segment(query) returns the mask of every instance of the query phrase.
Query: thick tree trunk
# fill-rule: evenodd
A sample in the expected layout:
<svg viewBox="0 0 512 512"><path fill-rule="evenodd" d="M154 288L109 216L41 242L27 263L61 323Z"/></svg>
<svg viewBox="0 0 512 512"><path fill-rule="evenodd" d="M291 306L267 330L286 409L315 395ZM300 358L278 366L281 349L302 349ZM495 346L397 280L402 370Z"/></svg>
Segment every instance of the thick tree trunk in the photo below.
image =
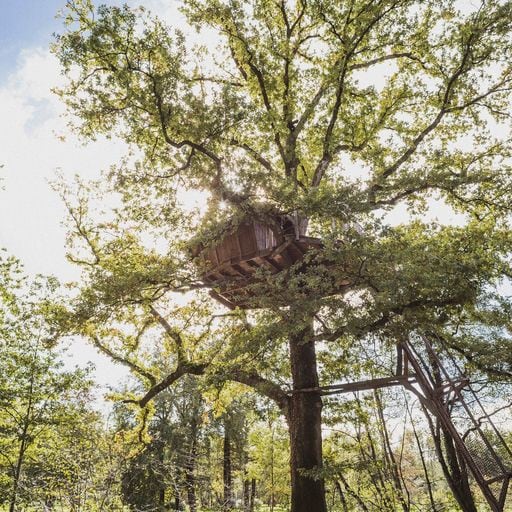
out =
<svg viewBox="0 0 512 512"><path fill-rule="evenodd" d="M289 345L293 388L294 392L289 402L289 408L287 412L287 419L289 427L290 447L291 483L292 487L291 512L327 512L324 483L323 479L304 474L303 471L322 469L322 448L321 425L322 400L319 392L300 392L301 389L315 388L319 386L315 348L314 342L309 341L312 332L312 328L306 328L298 334L291 336Z"/></svg>

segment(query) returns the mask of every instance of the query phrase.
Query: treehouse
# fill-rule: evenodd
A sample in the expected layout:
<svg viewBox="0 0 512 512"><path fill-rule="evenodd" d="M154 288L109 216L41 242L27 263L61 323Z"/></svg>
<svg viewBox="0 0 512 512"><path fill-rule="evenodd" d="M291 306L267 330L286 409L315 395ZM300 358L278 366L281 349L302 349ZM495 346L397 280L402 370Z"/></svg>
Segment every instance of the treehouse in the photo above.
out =
<svg viewBox="0 0 512 512"><path fill-rule="evenodd" d="M324 247L321 239L305 236L305 230L297 227L300 224L288 216L277 216L268 221L255 219L247 219L213 245L207 247L201 244L194 247L192 253L197 260L201 269L201 279L206 284L212 286L211 295L217 300L231 309L238 307L247 309L261 307L263 301L258 301L258 296L263 293L258 284L262 284L268 275L280 274L291 269L300 273L308 263L305 258L306 253L316 254ZM349 284L348 279L333 277L336 290ZM285 300L279 301L285 305Z"/></svg>

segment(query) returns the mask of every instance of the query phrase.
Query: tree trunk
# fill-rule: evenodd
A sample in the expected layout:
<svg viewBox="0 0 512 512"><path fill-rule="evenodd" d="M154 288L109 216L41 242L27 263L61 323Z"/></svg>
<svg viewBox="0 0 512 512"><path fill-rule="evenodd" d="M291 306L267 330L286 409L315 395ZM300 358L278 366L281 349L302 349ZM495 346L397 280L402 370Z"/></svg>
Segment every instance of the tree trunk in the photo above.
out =
<svg viewBox="0 0 512 512"><path fill-rule="evenodd" d="M289 408L287 413L290 441L290 457L292 493L291 498L291 512L327 512L325 496L324 480L320 476L315 477L303 473L303 471L322 469L322 451L321 422L322 400L319 392L296 392L302 389L315 388L319 386L315 348L314 342L308 340L312 334L312 327L307 327L297 334L290 337L289 344L293 388L294 392L289 402Z"/></svg>
<svg viewBox="0 0 512 512"><path fill-rule="evenodd" d="M29 444L28 437L28 433L32 415L34 384L35 379L33 373L30 378L29 395L29 399L23 423L22 432L20 438L20 445L13 475L13 484L11 494L9 501L9 512L15 512L18 495L22 466L24 462L25 454Z"/></svg>
<svg viewBox="0 0 512 512"><path fill-rule="evenodd" d="M187 465L185 469L185 477L187 493L187 500L190 512L196 512L197 508L196 491L195 471L197 452L196 454L195 440L193 440L193 444L191 453L189 455L189 460L187 461Z"/></svg>
<svg viewBox="0 0 512 512"><path fill-rule="evenodd" d="M453 494L463 512L477 512L477 508L471 490L466 465L464 461L458 454L454 439L450 433L442 427L438 418L435 418L435 428L433 422L429 420L429 426L432 433L437 456L446 479ZM436 360L429 353L429 359L432 369L432 373L436 387L441 390L443 381L440 369ZM427 415L429 411L424 411Z"/></svg>
<svg viewBox="0 0 512 512"><path fill-rule="evenodd" d="M472 495L465 463L458 456L452 436L448 432L441 428L444 447L445 449L447 464L441 464L443 471L455 498L464 512L477 512L477 508Z"/></svg>
<svg viewBox="0 0 512 512"><path fill-rule="evenodd" d="M374 398L380 425L380 431L384 456L384 461L391 478L391 480L395 488L398 499L404 512L408 512L410 509L410 496L404 481L401 477L399 466L394 455L384 415L384 408L379 390L374 390ZM409 498L405 500L405 494Z"/></svg>
<svg viewBox="0 0 512 512"><path fill-rule="evenodd" d="M156 452L158 461L159 462L158 469L162 471L165 466L165 442L160 439L154 441L153 447ZM162 478L158 482L159 491L158 489L158 511L165 511L165 495L166 487Z"/></svg>
<svg viewBox="0 0 512 512"><path fill-rule="evenodd" d="M249 512L254 512L255 505L256 491L256 480L254 477L251 481L251 491L250 495Z"/></svg>
<svg viewBox="0 0 512 512"><path fill-rule="evenodd" d="M349 486L348 482L343 475L344 474L339 474L339 477L347 493L348 494L357 502L359 506L359 510L363 511L364 512L370 512L369 509L356 491L355 491Z"/></svg>
<svg viewBox="0 0 512 512"><path fill-rule="evenodd" d="M250 485L251 483L249 479L247 479L246 474L243 483L243 511L246 512L250 512Z"/></svg>
<svg viewBox="0 0 512 512"><path fill-rule="evenodd" d="M341 505L342 503L343 512L349 512L348 504L346 499L342 488L340 483L337 479L335 482L335 487L339 494Z"/></svg>
<svg viewBox="0 0 512 512"><path fill-rule="evenodd" d="M231 443L228 425L226 420L224 431L223 460L223 476L224 484L223 507L223 511L228 511L232 509L233 503L232 474L231 447Z"/></svg>
<svg viewBox="0 0 512 512"><path fill-rule="evenodd" d="M21 474L21 469L24 458L26 447L26 435L27 431L25 427L23 432L22 439L14 471L13 478L13 482L11 494L9 501L9 512L15 512L19 486L19 482Z"/></svg>
<svg viewBox="0 0 512 512"><path fill-rule="evenodd" d="M197 418L193 417L190 428L191 444L185 468L185 478L187 493L187 499L190 512L196 512L197 508L196 491L196 480L195 476L197 457L197 439L198 435Z"/></svg>
<svg viewBox="0 0 512 512"><path fill-rule="evenodd" d="M434 498L433 486L429 476L427 465L424 454L423 448L418 434L415 425L411 411L406 396L405 401L407 413L410 419L412 431L415 439L423 470L425 476L425 480L426 484L432 512L437 512L438 508Z"/></svg>

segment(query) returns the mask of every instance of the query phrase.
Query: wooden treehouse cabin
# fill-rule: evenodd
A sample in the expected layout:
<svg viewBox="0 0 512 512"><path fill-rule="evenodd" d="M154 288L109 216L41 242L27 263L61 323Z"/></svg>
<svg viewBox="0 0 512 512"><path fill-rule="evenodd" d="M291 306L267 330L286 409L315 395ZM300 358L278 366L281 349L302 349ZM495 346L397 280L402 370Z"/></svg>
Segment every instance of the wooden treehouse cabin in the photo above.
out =
<svg viewBox="0 0 512 512"><path fill-rule="evenodd" d="M264 281L264 276L270 274L278 274L293 268L299 271L305 268L304 256L309 252L313 254L324 248L321 239L306 236L304 230L298 227L299 223L290 217L285 215L273 217L274 222L255 219L248 219L239 224L233 231L229 232L213 245L207 246L200 244L193 248L192 253L198 261L201 271L201 278L204 283L212 287L210 294L221 303L232 309L238 307L246 309L262 307L263 301L258 300L258 296L265 292L257 286ZM340 289L349 284L348 279L333 277L336 288ZM287 301L281 300L284 305Z"/></svg>

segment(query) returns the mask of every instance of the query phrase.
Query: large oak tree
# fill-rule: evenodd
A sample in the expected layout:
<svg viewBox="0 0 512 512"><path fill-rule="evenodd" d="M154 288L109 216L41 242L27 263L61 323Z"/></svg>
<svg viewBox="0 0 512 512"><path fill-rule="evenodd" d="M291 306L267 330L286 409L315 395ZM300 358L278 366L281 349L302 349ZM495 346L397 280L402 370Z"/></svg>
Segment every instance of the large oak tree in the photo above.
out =
<svg viewBox="0 0 512 512"><path fill-rule="evenodd" d="M183 11L190 25L203 32L207 47L192 46L185 34L141 10L93 6L88 0L74 0L64 12L67 29L56 39L55 50L70 81L60 93L74 116L75 128L86 138L115 135L127 142L132 152L96 186L82 189L74 200L65 194L73 224L73 259L84 266L84 283L73 309L70 328L85 334L105 353L129 366L145 382L147 394L130 398L141 407L185 374L201 375L213 383L235 380L275 400L287 421L291 435L292 512L326 511L322 473L321 394L316 388L324 381L317 357L350 352L373 336L380 336L389 346L428 329L480 362L506 373L511 365L505 353L499 362L482 354L507 342L508 303L498 286L509 273L510 130L512 2L504 1L459 2L451 0L229 0L183 1ZM250 216L269 220L276 212L294 214L296 221L324 240L323 253L303 271L262 277L258 310L226 312L209 298L189 253L191 237L209 244L225 227ZM120 203L108 220L94 222L88 213L87 196L117 194ZM165 368L148 364L144 353L157 343L169 361ZM199 189L209 204L205 211L192 210L182 197ZM459 214L451 225L436 220L435 208ZM333 273L349 282L342 293L332 288ZM402 212L402 223L390 221L395 213Z"/></svg>

